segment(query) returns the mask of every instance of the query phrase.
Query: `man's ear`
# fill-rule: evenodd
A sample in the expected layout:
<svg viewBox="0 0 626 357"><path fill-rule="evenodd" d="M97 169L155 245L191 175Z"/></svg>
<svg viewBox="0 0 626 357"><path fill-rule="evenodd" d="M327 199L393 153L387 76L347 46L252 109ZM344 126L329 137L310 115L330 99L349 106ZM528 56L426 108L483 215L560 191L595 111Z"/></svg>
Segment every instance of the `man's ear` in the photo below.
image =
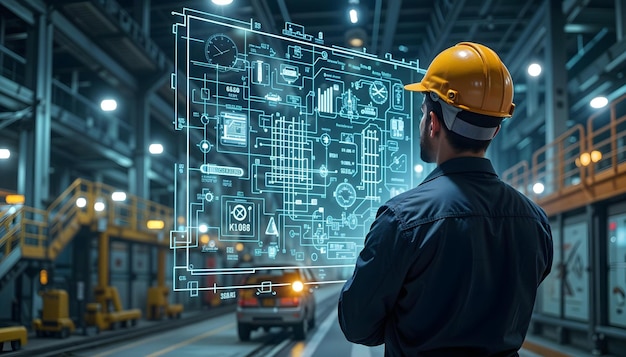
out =
<svg viewBox="0 0 626 357"><path fill-rule="evenodd" d="M441 128L441 122L437 115L436 115L434 111L430 111L429 113L430 117L430 127L428 128L428 132L431 137L434 137L440 132Z"/></svg>

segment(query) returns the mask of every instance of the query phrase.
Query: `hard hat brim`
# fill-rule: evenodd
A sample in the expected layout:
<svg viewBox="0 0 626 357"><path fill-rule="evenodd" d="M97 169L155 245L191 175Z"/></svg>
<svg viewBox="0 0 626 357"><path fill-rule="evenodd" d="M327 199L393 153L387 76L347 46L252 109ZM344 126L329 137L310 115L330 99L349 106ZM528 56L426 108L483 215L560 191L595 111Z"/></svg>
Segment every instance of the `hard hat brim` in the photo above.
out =
<svg viewBox="0 0 626 357"><path fill-rule="evenodd" d="M404 89L410 91L421 92L425 92L429 91L423 84L419 82L417 83L409 84L404 86Z"/></svg>

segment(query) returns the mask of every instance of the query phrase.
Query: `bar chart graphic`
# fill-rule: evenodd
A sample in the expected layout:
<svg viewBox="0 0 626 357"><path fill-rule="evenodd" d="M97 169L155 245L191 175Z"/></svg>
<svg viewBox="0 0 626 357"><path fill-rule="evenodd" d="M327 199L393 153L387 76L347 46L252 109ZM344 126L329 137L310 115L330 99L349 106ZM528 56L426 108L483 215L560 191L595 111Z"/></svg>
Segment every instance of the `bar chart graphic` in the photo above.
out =
<svg viewBox="0 0 626 357"><path fill-rule="evenodd" d="M324 113L334 113L334 93L339 92L339 85L335 84L323 90L320 88L318 88L318 111Z"/></svg>

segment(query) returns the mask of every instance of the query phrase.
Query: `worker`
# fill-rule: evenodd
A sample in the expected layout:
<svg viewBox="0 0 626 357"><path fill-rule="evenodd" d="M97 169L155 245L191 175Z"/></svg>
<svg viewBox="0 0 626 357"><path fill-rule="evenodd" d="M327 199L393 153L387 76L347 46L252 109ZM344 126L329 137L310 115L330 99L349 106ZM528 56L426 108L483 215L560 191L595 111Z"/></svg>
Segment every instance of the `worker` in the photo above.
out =
<svg viewBox="0 0 626 357"><path fill-rule="evenodd" d="M353 275L344 285L339 297L338 316L341 328L348 341L369 346L385 344L385 356L517 356L527 332L538 287L550 271L553 257L551 229L545 211L518 191L499 179L489 159L485 158L486 149L499 130L502 119L511 117L514 112L512 79L508 70L494 51L482 44L462 42L437 54L420 82L407 85L404 89L423 93L422 116L420 123L420 154L423 161L438 165L417 187L392 198L379 208L357 260Z"/></svg>

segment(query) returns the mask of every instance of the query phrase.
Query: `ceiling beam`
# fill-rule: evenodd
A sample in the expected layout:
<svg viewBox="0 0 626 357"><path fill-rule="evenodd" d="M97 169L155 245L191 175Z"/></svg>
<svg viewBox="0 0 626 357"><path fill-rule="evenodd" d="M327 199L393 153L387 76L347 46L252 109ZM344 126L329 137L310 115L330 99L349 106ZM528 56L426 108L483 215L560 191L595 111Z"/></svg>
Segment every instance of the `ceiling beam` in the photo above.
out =
<svg viewBox="0 0 626 357"><path fill-rule="evenodd" d="M66 44L71 49L81 52L80 57L87 55L101 68L112 74L118 80L132 90L137 89L137 83L134 76L124 68L107 53L98 46L64 16L55 10L50 16L55 28L62 34L65 39L71 41L71 44Z"/></svg>
<svg viewBox="0 0 626 357"><path fill-rule="evenodd" d="M462 10L466 0L456 0L449 6L453 9L451 11L447 11L447 15L444 20L443 27L436 31L436 42L427 48L428 54L426 59L429 63L443 48L448 37L458 18Z"/></svg>
<svg viewBox="0 0 626 357"><path fill-rule="evenodd" d="M378 46L379 29L380 25L382 8L382 0L376 0L375 7L374 15L374 19L371 38L371 53L377 54Z"/></svg>
<svg viewBox="0 0 626 357"><path fill-rule="evenodd" d="M393 40L396 30L400 13L401 6L402 4L402 0L397 0L395 1L389 1L386 13L385 23L383 31L383 35L379 53L384 56L387 53L391 50L393 44Z"/></svg>
<svg viewBox="0 0 626 357"><path fill-rule="evenodd" d="M546 11L546 1L543 1L539 7L536 10L535 14L524 30L503 60L511 74L515 74L528 59L530 53L538 47L538 45L544 37L545 31L544 20ZM499 47L503 46L502 42Z"/></svg>

